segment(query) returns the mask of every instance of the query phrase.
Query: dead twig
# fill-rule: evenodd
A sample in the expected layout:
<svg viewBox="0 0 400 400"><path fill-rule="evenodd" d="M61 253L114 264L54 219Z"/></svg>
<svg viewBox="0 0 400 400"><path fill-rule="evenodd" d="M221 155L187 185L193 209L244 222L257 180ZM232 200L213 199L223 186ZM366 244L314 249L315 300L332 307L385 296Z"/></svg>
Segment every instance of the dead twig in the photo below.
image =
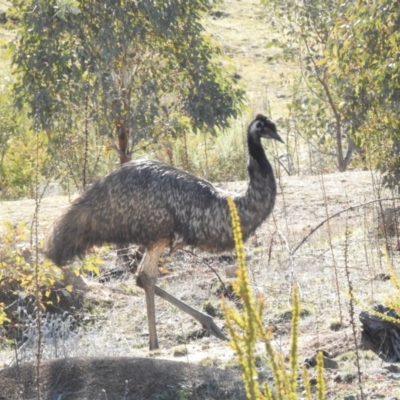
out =
<svg viewBox="0 0 400 400"><path fill-rule="evenodd" d="M217 277L223 288L224 293L228 293L227 290L226 286L221 278L214 268L206 261L203 259L201 259L202 263L203 263L211 269ZM185 249L181 250L197 258L198 259L200 259L200 257L192 251L190 250Z"/></svg>
<svg viewBox="0 0 400 400"><path fill-rule="evenodd" d="M311 235L327 222L332 219L346 212L354 210L358 208L362 207L378 202L387 201L400 200L399 196L394 198L389 198L372 200L367 202L349 207L334 214L330 216L324 220L314 228L312 229L308 235L304 237L301 241L295 248L292 253L292 255L306 242Z"/></svg>

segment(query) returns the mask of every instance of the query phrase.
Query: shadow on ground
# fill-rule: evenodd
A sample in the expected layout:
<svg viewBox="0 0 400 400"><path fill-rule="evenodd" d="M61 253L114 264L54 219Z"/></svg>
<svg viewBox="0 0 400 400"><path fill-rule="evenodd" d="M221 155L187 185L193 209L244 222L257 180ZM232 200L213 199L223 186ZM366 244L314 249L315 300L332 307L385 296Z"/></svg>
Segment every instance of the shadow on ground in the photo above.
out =
<svg viewBox="0 0 400 400"><path fill-rule="evenodd" d="M204 399L246 399L239 370L224 370L180 362L142 358L117 357L119 358L71 358L43 361L41 365L40 382L41 399L45 400L56 399L68 400L119 399L135 400ZM36 369L35 364L25 364L19 367L6 368L0 371L0 397L8 400L37 398L35 381Z"/></svg>

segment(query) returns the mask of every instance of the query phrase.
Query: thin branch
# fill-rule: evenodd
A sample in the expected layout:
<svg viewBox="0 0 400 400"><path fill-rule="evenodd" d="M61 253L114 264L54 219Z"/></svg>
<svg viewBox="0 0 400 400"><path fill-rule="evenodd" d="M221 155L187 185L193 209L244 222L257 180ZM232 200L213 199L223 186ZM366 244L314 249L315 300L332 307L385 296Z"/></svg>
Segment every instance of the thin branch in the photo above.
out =
<svg viewBox="0 0 400 400"><path fill-rule="evenodd" d="M322 78L318 72L318 67L309 47L306 37L302 31L301 37L305 44L308 53L312 62L316 74L316 78L321 85L324 91L331 109L334 115L336 123L336 140L338 155L337 153L338 161L338 167L341 172L345 170L348 167L343 165L343 158L342 137L341 139L342 131L341 117L332 96L330 89L326 81L326 69L325 69Z"/></svg>
<svg viewBox="0 0 400 400"><path fill-rule="evenodd" d="M354 210L358 208L363 207L367 205L383 201L387 201L400 200L399 196L394 198L392 198L378 199L370 201L347 208L336 213L330 216L324 220L314 228L312 229L308 235L304 237L301 241L295 248L292 253L292 255L304 244L311 235L327 222L332 219L346 212Z"/></svg>
<svg viewBox="0 0 400 400"><path fill-rule="evenodd" d="M282 162L279 157L274 157L275 159L281 166L286 172L288 175L289 176L291 175L290 172Z"/></svg>
<svg viewBox="0 0 400 400"><path fill-rule="evenodd" d="M214 268L206 261L203 258L201 261L212 270L217 277L223 287L224 293L227 293L227 289L226 286L221 278ZM197 258L198 259L200 259L200 257L192 251L190 250L183 249L182 251L183 251Z"/></svg>
<svg viewBox="0 0 400 400"><path fill-rule="evenodd" d="M313 150L323 155L331 157L336 157L336 154L331 152L320 150L317 145L312 142L310 138L304 136L301 132L297 131L296 130L296 134L305 141L311 146Z"/></svg>
<svg viewBox="0 0 400 400"><path fill-rule="evenodd" d="M350 300L349 304L349 308L350 324L352 328L353 338L355 347L356 363L358 375L358 382L361 396L361 400L365 399L363 392L362 380L362 376L360 362L359 350L357 336L357 332L355 318L355 310L354 303L353 286L350 275L348 259L348 246L350 234L349 230L348 221L348 214L346 218L345 236L344 259L346 277L349 291Z"/></svg>

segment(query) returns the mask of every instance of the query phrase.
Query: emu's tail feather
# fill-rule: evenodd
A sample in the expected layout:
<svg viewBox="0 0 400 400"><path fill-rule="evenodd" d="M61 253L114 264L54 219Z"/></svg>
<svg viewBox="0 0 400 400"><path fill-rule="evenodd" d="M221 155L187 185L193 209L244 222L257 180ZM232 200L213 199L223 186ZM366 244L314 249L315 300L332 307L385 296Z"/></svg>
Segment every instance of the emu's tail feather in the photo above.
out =
<svg viewBox="0 0 400 400"><path fill-rule="evenodd" d="M58 266L64 266L76 257L83 258L87 249L92 246L90 234L92 219L90 212L90 208L83 204L75 203L56 221L52 230L45 243L45 255Z"/></svg>

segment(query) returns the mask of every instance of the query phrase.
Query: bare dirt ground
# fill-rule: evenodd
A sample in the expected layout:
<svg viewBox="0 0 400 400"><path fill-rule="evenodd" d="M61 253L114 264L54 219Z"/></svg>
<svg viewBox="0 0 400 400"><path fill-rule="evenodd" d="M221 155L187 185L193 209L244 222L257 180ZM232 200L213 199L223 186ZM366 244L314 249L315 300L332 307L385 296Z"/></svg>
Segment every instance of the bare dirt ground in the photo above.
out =
<svg viewBox="0 0 400 400"><path fill-rule="evenodd" d="M368 170L315 176L282 176L279 181L279 192L274 213L246 244L247 264L255 294L265 297L267 305L264 323L275 326L275 347L287 355L290 331L290 320L287 316L290 309L290 287L296 283L300 290L303 315L301 320L299 349L301 363L320 349L326 350L338 364L338 369L326 370L327 398L337 398L358 393L353 334L349 321L348 303L345 267L349 270L356 298L366 304L380 302L392 289L389 281L375 280L379 274L387 272L381 251L382 241L378 234L379 202L362 207L355 206L377 199L374 176ZM126 357L126 363L132 363L131 357L150 357L161 368L172 360L183 362L178 368L193 368L192 375L186 375L185 383L170 381L171 387L190 388L199 384L202 376L196 366L211 367L231 371L230 379L240 382L240 374L234 354L229 345L214 338L200 335L201 327L190 318L161 300L157 300L157 316L161 350L149 355L145 304L141 290L136 288L134 276L127 274L99 284L99 278L89 278L90 289L82 312L89 323L79 336L65 340L64 346L69 357L83 356L88 357ZM195 256L182 252L165 254L160 262L160 286L197 309L213 307L217 325L224 327L217 291L220 284L216 275L207 265L211 265L226 285L234 277L236 268L234 259L199 253ZM398 387L399 374L384 369L389 366L370 351L360 350L364 392L371 398L390 398L400 395ZM43 237L54 219L70 201L66 196L51 196L43 199L40 210L40 230ZM16 222L23 218L29 221L34 211L34 204L30 199L17 202L1 202L0 207L1 218ZM103 389L120 393L124 386L110 387L100 371L97 379L93 379L87 390ZM219 390L230 393L227 398L245 398L238 385L224 389L225 372L220 372ZM353 207L316 230L298 250L294 252L297 245L327 216ZM239 191L245 188L246 182L219 184L229 191ZM260 376L268 376L268 368L260 343ZM122 363L121 358L111 358L105 370L109 372ZM112 256L107 259L102 272L116 268L116 260ZM10 353L0 353L3 366L9 365L14 355ZM136 370L132 369L130 392L135 394ZM334 332L330 326L340 321L342 313L343 328ZM357 328L357 344L361 342L357 308L355 317ZM147 377L150 389L155 378L149 367ZM390 193L381 193L381 198L390 197ZM132 399L149 398L132 395ZM214 395L206 398L223 398ZM335 282L337 274L338 288Z"/></svg>
<svg viewBox="0 0 400 400"><path fill-rule="evenodd" d="M279 192L274 212L246 245L246 260L254 293L266 299L265 323L275 327L275 347L287 357L290 334L290 290L295 283L300 289L302 313L299 348L301 364L319 349L326 350L338 364L338 368L325 370L327 399L342 399L349 395L360 396L352 327L350 323L347 270L350 274L355 298L368 305L380 302L394 290L389 282L376 279L388 269L381 249L386 241L379 233L380 210L397 206L398 201L375 202L361 207L357 206L381 198L393 197L391 193L379 192L377 178L368 171L354 171L313 176L289 176L275 163L274 167L279 180ZM46 361L43 367L43 391L49 398L92 399L245 399L237 361L228 344L203 335L197 322L161 300L157 300L157 322L161 350L149 354L145 305L142 291L135 286L135 277L127 272L108 280L92 277L87 277L90 287L83 309L75 316L86 323L75 332L60 339L56 347L51 341L43 343L49 358L57 357L69 357L54 362ZM273 61L278 49L263 47L274 35L257 0L226 0L219 9L220 13L206 19L205 24L210 33L221 42L225 53L232 57L249 93L252 111L259 112L269 107L275 119L284 115L288 92L284 82L293 74L293 67ZM218 292L221 280L227 285L235 276L236 267L234 258L179 252L173 255L165 254L160 261L160 286L197 309L211 310L218 325L224 328ZM400 399L400 372L370 351L361 349L360 354L362 386L365 398ZM40 237L44 238L54 220L71 201L65 196L52 195L43 199L40 206L39 225ZM31 222L35 207L34 201L27 199L14 202L0 202L0 221L7 220L15 223L23 219ZM29 390L16 387L18 369L0 370L0 396L15 387L15 393L7 392L6 398L33 398L32 381ZM261 343L259 349L259 379L264 380L271 376ZM112 250L105 258L102 275L120 267ZM398 243L392 238L389 244L394 268L399 273ZM15 352L1 351L0 366L7 367L14 362ZM346 209L350 209L321 226L297 249L302 240L326 218ZM245 181L218 185L232 192L245 189ZM33 360L34 351L27 346L18 354L22 361ZM358 317L361 307L357 307L355 313L357 344L361 343ZM19 373L32 378L33 367L26 364ZM330 328L341 321L342 329L335 331ZM315 372L312 367L309 374L314 377ZM27 390L23 396L18 390Z"/></svg>

